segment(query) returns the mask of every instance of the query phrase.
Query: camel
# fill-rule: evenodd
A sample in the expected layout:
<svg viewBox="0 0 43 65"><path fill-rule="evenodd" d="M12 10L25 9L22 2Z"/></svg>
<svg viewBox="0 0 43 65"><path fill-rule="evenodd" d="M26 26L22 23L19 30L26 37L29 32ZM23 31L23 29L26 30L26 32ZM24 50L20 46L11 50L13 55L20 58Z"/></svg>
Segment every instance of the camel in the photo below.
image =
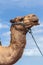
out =
<svg viewBox="0 0 43 65"><path fill-rule="evenodd" d="M17 17L13 19L10 20L11 24L10 30L11 32L11 36L10 45L5 47L4 48L1 44L0 47L0 65L12 65L16 63L22 56L24 51L24 49L26 45L26 35L29 30L29 28L33 27L34 26L39 25L38 21L39 21L38 17L34 14L29 14L29 15L21 17ZM23 25L20 24L25 24L25 26Z"/></svg>

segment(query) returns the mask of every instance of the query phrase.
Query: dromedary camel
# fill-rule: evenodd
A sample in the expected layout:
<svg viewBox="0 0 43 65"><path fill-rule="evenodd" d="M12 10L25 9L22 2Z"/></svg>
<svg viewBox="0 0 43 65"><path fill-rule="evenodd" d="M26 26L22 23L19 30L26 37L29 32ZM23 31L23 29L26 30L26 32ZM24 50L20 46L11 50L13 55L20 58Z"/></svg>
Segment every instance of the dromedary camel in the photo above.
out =
<svg viewBox="0 0 43 65"><path fill-rule="evenodd" d="M10 20L11 24L11 29L10 27L11 34L11 38L10 45L7 47L0 46L0 65L11 65L17 62L21 57L23 53L26 43L26 33L28 32L29 28L33 27L34 26L38 25L38 17L35 15L33 14L28 15L23 17L18 17L14 19ZM24 26L24 24L25 24L25 25Z"/></svg>

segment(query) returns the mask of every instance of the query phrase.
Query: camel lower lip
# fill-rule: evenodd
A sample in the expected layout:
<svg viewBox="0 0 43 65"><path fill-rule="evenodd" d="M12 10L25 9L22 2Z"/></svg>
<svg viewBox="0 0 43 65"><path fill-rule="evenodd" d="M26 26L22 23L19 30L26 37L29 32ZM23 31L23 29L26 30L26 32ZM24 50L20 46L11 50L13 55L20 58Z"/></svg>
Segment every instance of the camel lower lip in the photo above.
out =
<svg viewBox="0 0 43 65"><path fill-rule="evenodd" d="M35 25L39 25L41 24L37 22L36 24L35 22Z"/></svg>
<svg viewBox="0 0 43 65"><path fill-rule="evenodd" d="M25 27L27 28L31 28L33 26L30 25L28 26Z"/></svg>
<svg viewBox="0 0 43 65"><path fill-rule="evenodd" d="M27 28L31 28L32 26L33 25L39 25L41 24L37 22L37 23L32 24L32 25L30 24L25 27Z"/></svg>

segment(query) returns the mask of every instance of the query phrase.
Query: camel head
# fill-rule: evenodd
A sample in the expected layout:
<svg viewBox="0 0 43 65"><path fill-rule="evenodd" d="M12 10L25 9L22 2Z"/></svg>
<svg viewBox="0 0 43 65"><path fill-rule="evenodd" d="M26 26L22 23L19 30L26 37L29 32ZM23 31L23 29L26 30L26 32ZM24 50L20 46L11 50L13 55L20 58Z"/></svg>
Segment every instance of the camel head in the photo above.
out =
<svg viewBox="0 0 43 65"><path fill-rule="evenodd" d="M11 20L10 21L13 24L14 27L16 27L17 29L23 30L24 32L25 28L28 29L34 26L39 25L38 21L39 21L38 17L35 15L34 14L31 14L23 17L18 17ZM15 23L19 23L19 25L15 25ZM21 25L22 23L23 25ZM24 25L24 26L23 26Z"/></svg>

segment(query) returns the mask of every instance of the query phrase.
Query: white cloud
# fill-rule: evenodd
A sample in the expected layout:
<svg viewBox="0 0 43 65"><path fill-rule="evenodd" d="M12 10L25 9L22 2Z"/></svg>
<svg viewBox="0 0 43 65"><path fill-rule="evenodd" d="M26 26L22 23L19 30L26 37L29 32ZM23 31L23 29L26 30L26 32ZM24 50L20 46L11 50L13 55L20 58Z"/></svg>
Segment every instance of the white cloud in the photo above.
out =
<svg viewBox="0 0 43 65"><path fill-rule="evenodd" d="M9 26L5 24L0 23L0 29L3 28L9 28Z"/></svg>
<svg viewBox="0 0 43 65"><path fill-rule="evenodd" d="M43 42L43 36L41 36L40 35L39 40Z"/></svg>
<svg viewBox="0 0 43 65"><path fill-rule="evenodd" d="M25 49L23 55L26 56L41 56L37 48L33 48L35 49Z"/></svg>
<svg viewBox="0 0 43 65"><path fill-rule="evenodd" d="M40 23L40 25L35 27L35 25L32 29L33 33L43 33L43 23Z"/></svg>
<svg viewBox="0 0 43 65"><path fill-rule="evenodd" d="M12 33L9 31L4 33L3 32L2 36L8 36Z"/></svg>
<svg viewBox="0 0 43 65"><path fill-rule="evenodd" d="M43 31L43 29L39 29L41 30L34 30L33 33L42 33Z"/></svg>
<svg viewBox="0 0 43 65"><path fill-rule="evenodd" d="M40 22L40 27L43 27L43 21L41 24Z"/></svg>

